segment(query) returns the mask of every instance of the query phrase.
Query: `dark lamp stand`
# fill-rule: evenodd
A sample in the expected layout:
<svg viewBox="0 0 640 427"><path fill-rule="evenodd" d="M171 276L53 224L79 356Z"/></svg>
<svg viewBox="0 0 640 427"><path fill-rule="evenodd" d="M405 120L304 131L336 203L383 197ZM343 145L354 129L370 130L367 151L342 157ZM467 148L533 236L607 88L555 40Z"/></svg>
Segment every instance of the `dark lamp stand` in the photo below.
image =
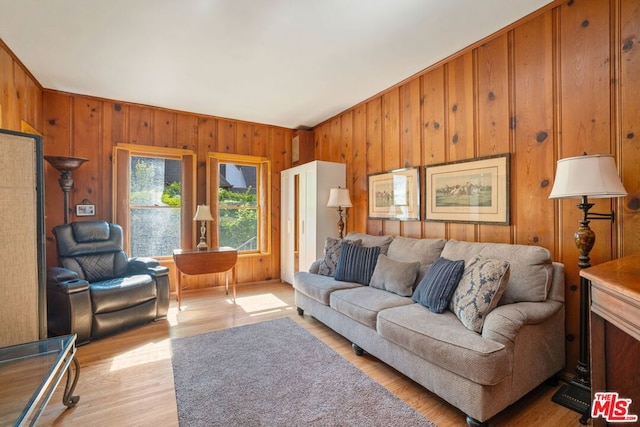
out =
<svg viewBox="0 0 640 427"><path fill-rule="evenodd" d="M580 424L586 424L590 416L591 398L588 330L589 330L589 307L590 303L589 292L589 281L580 275L579 330L579 358L576 368L576 376L568 383L560 387L552 398L554 402L582 414ZM589 224L591 220L609 220L614 222L615 218L614 210L610 214L592 213L588 212L595 204L588 203L587 196L582 196L582 201L576 205L584 213L578 229L574 234L574 239L579 252L578 265L581 269L591 267L589 254L595 243L595 233L590 229Z"/></svg>

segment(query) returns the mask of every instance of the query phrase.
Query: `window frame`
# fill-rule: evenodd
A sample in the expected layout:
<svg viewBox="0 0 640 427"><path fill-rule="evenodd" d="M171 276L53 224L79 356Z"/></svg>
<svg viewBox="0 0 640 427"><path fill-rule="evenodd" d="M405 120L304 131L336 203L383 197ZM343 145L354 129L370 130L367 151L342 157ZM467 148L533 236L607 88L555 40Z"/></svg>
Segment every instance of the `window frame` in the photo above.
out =
<svg viewBox="0 0 640 427"><path fill-rule="evenodd" d="M215 219L214 226L208 235L210 246L219 246L219 231L218 227L219 209L218 197L219 177L218 171L220 163L252 166L257 168L256 182L258 229L258 250L239 250L239 256L262 256L271 254L271 162L267 157L216 152L209 152L207 158L207 202Z"/></svg>
<svg viewBox="0 0 640 427"><path fill-rule="evenodd" d="M196 244L196 230L191 219L195 213L196 191L196 175L197 169L196 154L192 150L122 143L118 143L114 148L113 155L113 222L120 225L123 229L123 248L126 253L131 254L130 229L130 180L131 156L138 156L181 160L181 184L182 188L181 217L181 240L180 245L182 249L194 248ZM170 259L171 255L153 256L159 260Z"/></svg>

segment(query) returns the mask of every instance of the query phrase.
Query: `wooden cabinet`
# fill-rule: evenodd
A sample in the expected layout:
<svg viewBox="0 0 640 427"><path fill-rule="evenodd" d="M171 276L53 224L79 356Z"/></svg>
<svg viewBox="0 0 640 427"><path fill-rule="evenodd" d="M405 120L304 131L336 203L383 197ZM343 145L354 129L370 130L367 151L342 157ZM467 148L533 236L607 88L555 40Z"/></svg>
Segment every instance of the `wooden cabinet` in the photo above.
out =
<svg viewBox="0 0 640 427"><path fill-rule="evenodd" d="M627 413L640 416L640 255L634 255L615 260L582 270L580 274L590 281L591 301L590 331L591 349L591 371L592 399L596 392L617 392L621 399L632 399ZM593 421L593 425L605 425L605 419L597 416Z"/></svg>
<svg viewBox="0 0 640 427"><path fill-rule="evenodd" d="M346 168L345 164L321 161L313 161L281 172L281 280L292 284L295 271L307 271L311 264L323 255L325 238L331 236L337 237L338 213L336 209L326 207L329 197L330 189L339 187L346 188L345 184Z"/></svg>
<svg viewBox="0 0 640 427"><path fill-rule="evenodd" d="M0 239L0 291L2 295L0 299L0 347L34 341L46 337L46 312L44 240L43 187L43 164L42 141L40 136L2 130L0 136ZM51 192L60 191L58 187Z"/></svg>

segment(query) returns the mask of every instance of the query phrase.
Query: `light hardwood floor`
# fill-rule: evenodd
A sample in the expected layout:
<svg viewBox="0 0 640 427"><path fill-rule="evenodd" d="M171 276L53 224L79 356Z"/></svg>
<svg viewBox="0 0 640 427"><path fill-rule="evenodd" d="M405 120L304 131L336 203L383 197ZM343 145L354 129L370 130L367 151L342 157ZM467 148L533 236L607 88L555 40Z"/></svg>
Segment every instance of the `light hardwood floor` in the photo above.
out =
<svg viewBox="0 0 640 427"><path fill-rule="evenodd" d="M371 356L355 356L348 341L311 317L297 315L291 285L271 283L238 286L237 305L233 304L221 287L184 292L183 309L179 314L174 300L167 319L132 329L116 335L92 342L77 349L81 368L80 378L76 391L81 397L77 407L65 410L61 402L63 383L50 402L41 419L40 425L79 426L178 426L174 390L170 343L171 338L184 337L287 316L293 319L352 363L439 426L466 426L463 413L388 366ZM490 426L579 426L579 415L550 401L557 387L543 385L492 419Z"/></svg>

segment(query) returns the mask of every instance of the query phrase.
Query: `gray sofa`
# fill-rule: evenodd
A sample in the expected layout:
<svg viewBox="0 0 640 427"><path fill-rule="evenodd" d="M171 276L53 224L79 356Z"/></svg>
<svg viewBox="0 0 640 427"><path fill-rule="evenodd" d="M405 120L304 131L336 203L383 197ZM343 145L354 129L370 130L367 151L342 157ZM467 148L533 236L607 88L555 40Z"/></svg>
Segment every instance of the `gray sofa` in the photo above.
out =
<svg viewBox="0 0 640 427"><path fill-rule="evenodd" d="M509 273L505 279L506 285L497 305L484 318L481 333L471 330L449 309L439 314L416 302L410 297L360 283L340 281L331 276L317 274L327 264L325 259L316 260L308 272L297 272L294 279L295 301L300 315L311 315L351 341L357 354L366 351L425 387L465 413L469 426L484 425L493 416L563 369L565 361L564 265L552 261L548 250L535 246L466 242L438 239L419 239L351 233L345 239L364 247L380 246L380 253L388 259L410 263L419 263L413 287L424 278L432 264L440 257L450 260L464 260L467 264L477 256L508 261Z"/></svg>

